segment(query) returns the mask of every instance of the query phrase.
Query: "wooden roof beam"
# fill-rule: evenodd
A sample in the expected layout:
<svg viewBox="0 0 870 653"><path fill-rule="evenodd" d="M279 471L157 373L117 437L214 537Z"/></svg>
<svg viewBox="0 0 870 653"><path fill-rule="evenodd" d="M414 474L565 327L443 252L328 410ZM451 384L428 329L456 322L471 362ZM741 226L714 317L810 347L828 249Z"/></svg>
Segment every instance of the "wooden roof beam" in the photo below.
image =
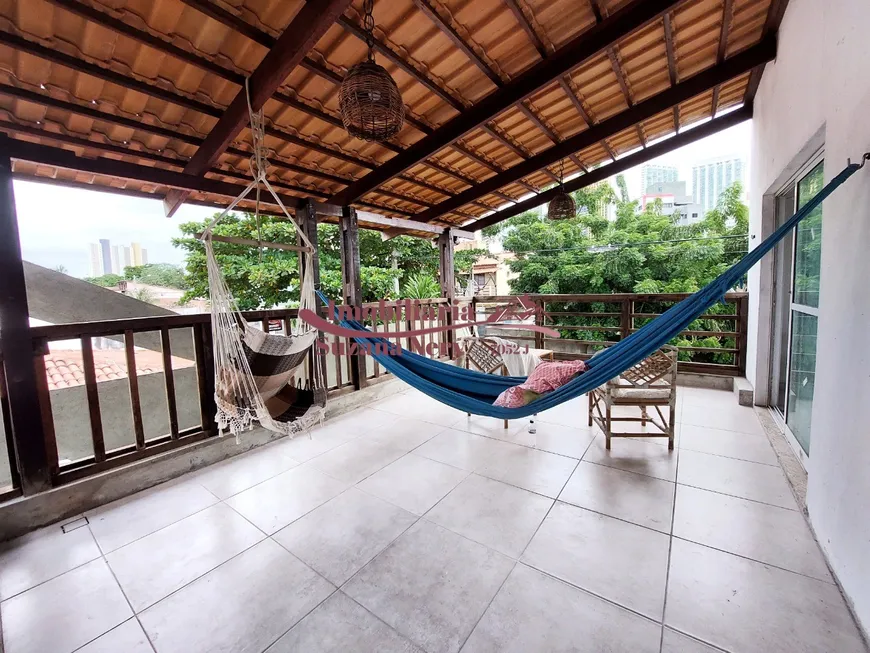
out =
<svg viewBox="0 0 870 653"><path fill-rule="evenodd" d="M660 93L637 104L633 107L571 137L500 174L482 181L475 187L467 190L419 214L414 218L423 221L432 220L468 202L472 201L527 175L564 157L614 136L622 131L709 90L715 86L745 73L763 62L772 60L776 53L776 40L772 36L728 59L720 65L712 67Z"/></svg>
<svg viewBox="0 0 870 653"><path fill-rule="evenodd" d="M670 12L666 12L663 17L663 24L665 39L665 43L668 66L669 79L671 86L675 86L679 81L676 61L674 40ZM673 106L673 112L674 132L679 134L680 128L680 111L679 106Z"/></svg>
<svg viewBox="0 0 870 653"><path fill-rule="evenodd" d="M513 14L521 28L525 31L531 42L542 58L547 58L548 54L546 47L541 39L534 29L531 23L525 15L520 5L519 0L504 0L506 4Z"/></svg>
<svg viewBox="0 0 870 653"><path fill-rule="evenodd" d="M317 3L305 3L248 79L248 89L252 109L258 112L272 95L348 6L351 0L322 0ZM243 87L237 94L185 168L185 173L195 175L201 174L213 165L225 150L248 123L248 94ZM185 194L176 192L167 197L164 204L167 216L171 216L184 201Z"/></svg>
<svg viewBox="0 0 870 653"><path fill-rule="evenodd" d="M727 47L727 43L731 22L733 15L733 0L724 0L722 22L717 51L717 63L722 63L725 58ZM720 90L721 85L717 85L713 90L711 115L715 117L718 110Z"/></svg>
<svg viewBox="0 0 870 653"><path fill-rule="evenodd" d="M542 61L464 111L458 116L443 125L431 136L425 137L332 198L339 204L347 204L374 188L394 177L492 119L511 106L523 100L615 42L654 20L682 0L650 0L642 3L632 3L617 11L601 23L591 28Z"/></svg>
<svg viewBox="0 0 870 653"><path fill-rule="evenodd" d="M747 105L739 109L714 119L685 132L654 144L643 150L627 156L617 162L599 168L565 183L565 191L572 192L588 186L679 148L731 127L752 117L752 105ZM469 224L462 226L465 230L476 231L491 226L536 207L550 200L559 190L551 189L542 194Z"/></svg>

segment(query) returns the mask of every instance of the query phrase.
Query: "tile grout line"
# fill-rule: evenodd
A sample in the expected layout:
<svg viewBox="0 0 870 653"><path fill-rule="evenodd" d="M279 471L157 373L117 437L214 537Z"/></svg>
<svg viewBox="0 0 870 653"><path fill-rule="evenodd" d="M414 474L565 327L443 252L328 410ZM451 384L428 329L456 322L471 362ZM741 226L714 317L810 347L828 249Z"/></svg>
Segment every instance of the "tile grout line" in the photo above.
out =
<svg viewBox="0 0 870 653"><path fill-rule="evenodd" d="M668 541L668 554L667 559L663 601L661 616L661 630L659 651L662 653L664 636L670 573L671 567L674 536L674 530L677 496L677 482L679 477L680 447L675 447L676 458L675 467L674 500L672 507L671 518L671 523ZM682 407L679 412L682 413Z"/></svg>

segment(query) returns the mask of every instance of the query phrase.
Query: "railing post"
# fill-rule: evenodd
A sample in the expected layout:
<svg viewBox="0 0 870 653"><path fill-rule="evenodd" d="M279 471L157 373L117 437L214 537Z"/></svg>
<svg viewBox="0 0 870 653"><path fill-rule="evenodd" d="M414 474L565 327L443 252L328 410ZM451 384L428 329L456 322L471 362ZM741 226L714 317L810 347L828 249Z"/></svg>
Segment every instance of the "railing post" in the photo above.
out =
<svg viewBox="0 0 870 653"><path fill-rule="evenodd" d="M357 216L355 208L344 206L339 224L340 232L340 246L342 281L342 300L345 305L357 308L362 306L361 271L359 244L359 233ZM366 362L364 356L358 353L353 353L349 358L351 380L356 391L367 385Z"/></svg>
<svg viewBox="0 0 870 653"><path fill-rule="evenodd" d="M535 324L538 326L544 326L545 320L545 316L546 304L543 299L535 299L536 307L540 310L536 310L535 317ZM535 349L544 349L544 334L541 332L535 332L534 339L535 337Z"/></svg>
<svg viewBox="0 0 870 653"><path fill-rule="evenodd" d="M739 376L746 377L747 350L748 346L748 296L740 296L736 301L736 312L737 316L736 325L736 330L738 334L736 341L736 346L738 350L736 357L736 362Z"/></svg>
<svg viewBox="0 0 870 653"><path fill-rule="evenodd" d="M453 323L453 312L455 301L454 240L452 229L448 228L438 236L439 260L439 279L441 290L441 296L446 299L446 326L450 327ZM451 358L453 357L456 343L456 335L454 330L447 329L447 346Z"/></svg>
<svg viewBox="0 0 870 653"><path fill-rule="evenodd" d="M632 315L634 309L633 306L634 303L632 298L623 298L621 302L620 335L620 339L626 339L631 333L633 320Z"/></svg>
<svg viewBox="0 0 870 653"><path fill-rule="evenodd" d="M15 450L14 459L19 471L23 493L27 495L47 490L51 487L51 459L45 439L35 368L34 348L30 332L28 303L14 197L11 160L8 155L0 154L0 324L2 328L0 335ZM0 152L8 152L8 137L0 136ZM12 460L14 452L9 452Z"/></svg>
<svg viewBox="0 0 870 653"><path fill-rule="evenodd" d="M297 222L301 230L306 236L313 246L313 251L310 256L311 266L310 270L305 268L303 255L299 253L300 278L306 274L312 274L314 287L319 290L321 284L319 259L316 210L312 202L304 200L296 210ZM326 357L320 354L316 348L309 366L309 372L313 375L315 365L319 366L319 373L327 386ZM319 316L323 314L323 304L317 296L315 300L316 312ZM322 342L325 338L321 331L317 338ZM304 243L298 238L300 245Z"/></svg>

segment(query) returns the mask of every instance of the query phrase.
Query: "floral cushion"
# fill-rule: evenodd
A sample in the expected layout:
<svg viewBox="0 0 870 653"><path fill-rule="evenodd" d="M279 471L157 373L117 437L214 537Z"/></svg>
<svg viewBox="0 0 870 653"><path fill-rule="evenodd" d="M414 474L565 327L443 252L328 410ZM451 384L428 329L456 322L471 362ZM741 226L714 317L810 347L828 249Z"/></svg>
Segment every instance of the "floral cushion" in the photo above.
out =
<svg viewBox="0 0 870 653"><path fill-rule="evenodd" d="M500 394L493 405L511 408L521 407L527 405L541 396L569 382L572 378L586 369L584 361L556 361L554 362L543 362L536 368L523 384L509 388Z"/></svg>

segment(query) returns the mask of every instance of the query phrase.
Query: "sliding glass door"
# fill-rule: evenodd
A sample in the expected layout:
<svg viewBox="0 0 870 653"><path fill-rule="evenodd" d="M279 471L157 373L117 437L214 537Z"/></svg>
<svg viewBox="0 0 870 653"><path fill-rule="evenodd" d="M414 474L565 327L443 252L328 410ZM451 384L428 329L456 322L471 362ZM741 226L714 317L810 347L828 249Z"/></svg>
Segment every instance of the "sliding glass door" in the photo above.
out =
<svg viewBox="0 0 870 653"><path fill-rule="evenodd" d="M810 450L810 426L814 393L820 278L820 266L822 223L821 205L802 221L795 232L780 243L775 252L774 299L771 357L771 404L781 416L788 432L803 455L808 457ZM824 184L823 162L818 158L776 197L776 224L780 225L817 194Z"/></svg>

